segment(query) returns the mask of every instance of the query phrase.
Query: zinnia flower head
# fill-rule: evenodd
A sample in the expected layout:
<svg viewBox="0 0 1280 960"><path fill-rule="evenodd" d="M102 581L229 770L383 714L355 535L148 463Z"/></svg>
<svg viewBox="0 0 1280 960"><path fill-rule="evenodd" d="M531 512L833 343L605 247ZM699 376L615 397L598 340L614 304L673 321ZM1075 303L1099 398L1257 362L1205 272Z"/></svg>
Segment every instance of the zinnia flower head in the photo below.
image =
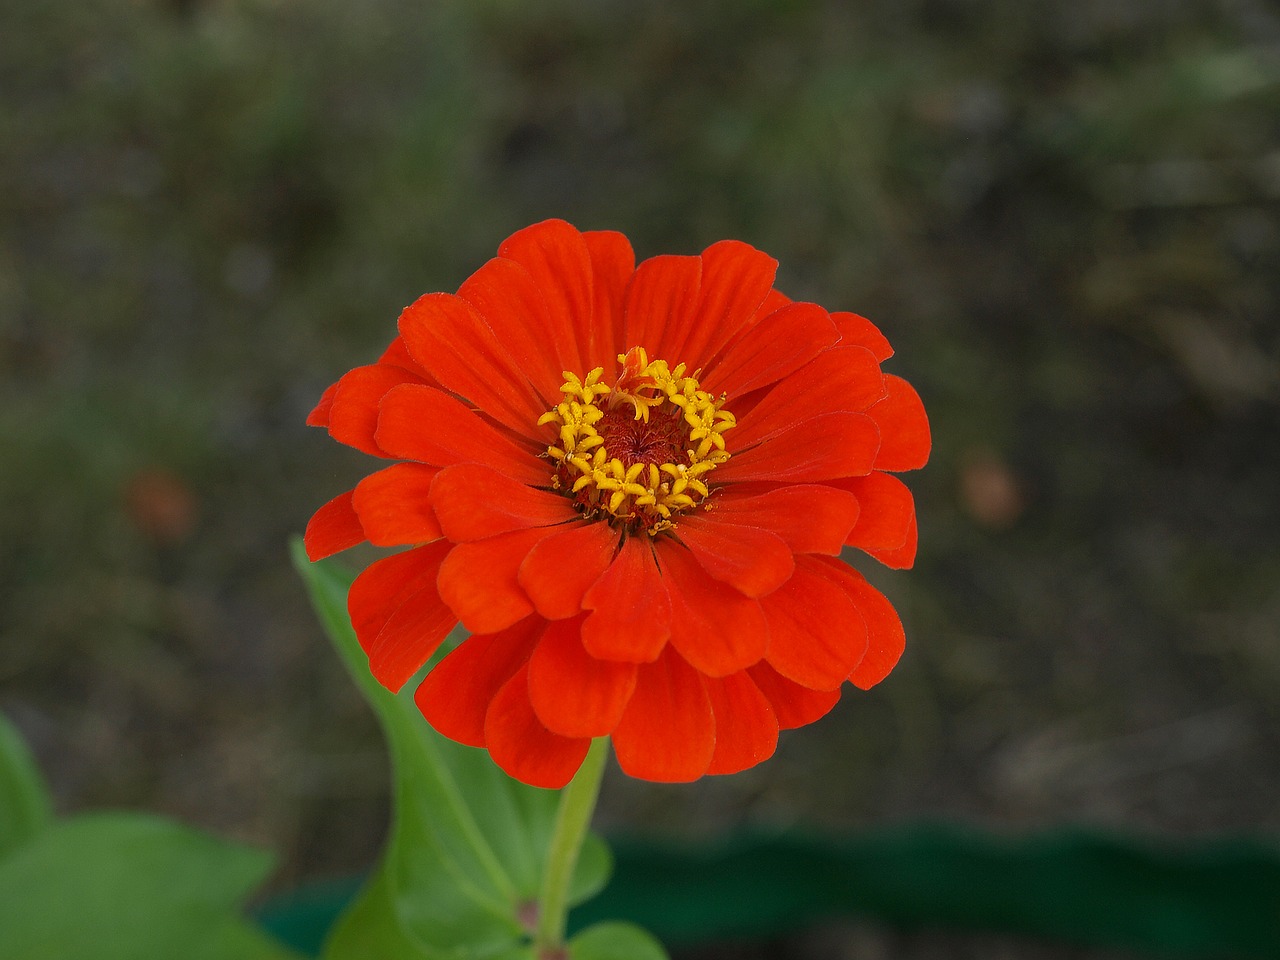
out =
<svg viewBox="0 0 1280 960"><path fill-rule="evenodd" d="M308 420L347 445L393 462L320 508L307 527L306 546L313 561L362 542L405 549L366 567L349 591L349 612L375 678L394 691L413 677L459 620L471 635L433 667L414 695L428 723L453 740L487 749L499 766L523 782L557 788L573 777L593 737L611 736L621 769L637 778L677 782L749 768L772 755L780 730L809 724L832 709L846 680L865 690L889 674L904 649L903 626L889 602L839 557L844 546L857 547L891 567L910 567L916 550L915 512L910 491L891 473L923 466L931 446L926 415L914 389L879 366L893 351L868 319L791 300L773 288L777 262L743 242L721 241L697 256L658 256L637 265L626 237L551 220L520 230L454 294L428 293L403 311L397 337L376 364L353 369L327 390Z"/></svg>

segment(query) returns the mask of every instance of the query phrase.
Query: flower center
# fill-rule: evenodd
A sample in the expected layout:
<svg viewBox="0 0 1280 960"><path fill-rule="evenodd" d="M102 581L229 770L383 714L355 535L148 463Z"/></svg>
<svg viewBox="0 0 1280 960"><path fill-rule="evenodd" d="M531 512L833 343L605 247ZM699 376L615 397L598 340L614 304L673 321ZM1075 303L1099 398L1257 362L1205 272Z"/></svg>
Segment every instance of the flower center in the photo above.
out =
<svg viewBox="0 0 1280 960"><path fill-rule="evenodd" d="M559 436L546 450L554 465L552 487L568 494L585 518L601 517L631 532L643 531L652 536L673 526L677 515L694 509L710 495L705 478L718 465L730 459L722 435L736 424L733 414L722 409L725 397L716 398L699 388L697 372L688 376L683 362L672 369L664 359L649 361L645 349L636 346L617 358L624 366L614 386L599 382L604 368L593 369L584 378L565 370L564 400L538 420L539 425L553 424Z"/></svg>

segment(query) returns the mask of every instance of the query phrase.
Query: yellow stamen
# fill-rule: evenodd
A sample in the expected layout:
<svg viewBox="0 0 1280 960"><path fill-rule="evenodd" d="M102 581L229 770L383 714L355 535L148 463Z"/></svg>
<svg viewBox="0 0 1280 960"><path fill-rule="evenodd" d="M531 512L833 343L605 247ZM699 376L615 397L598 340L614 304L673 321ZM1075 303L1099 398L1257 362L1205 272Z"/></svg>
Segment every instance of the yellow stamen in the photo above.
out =
<svg viewBox="0 0 1280 960"><path fill-rule="evenodd" d="M601 517L633 533L643 531L652 536L674 526L679 515L700 507L711 493L705 476L729 459L723 434L735 426L734 414L722 409L726 397L716 398L699 387L697 371L690 375L684 362L672 368L665 359L650 360L644 348L636 347L618 356L622 371L613 386L600 382L604 369L598 367L581 376L566 370L561 391L565 399L539 418L538 425L556 428L545 455L555 464L551 487L568 494L585 517Z"/></svg>

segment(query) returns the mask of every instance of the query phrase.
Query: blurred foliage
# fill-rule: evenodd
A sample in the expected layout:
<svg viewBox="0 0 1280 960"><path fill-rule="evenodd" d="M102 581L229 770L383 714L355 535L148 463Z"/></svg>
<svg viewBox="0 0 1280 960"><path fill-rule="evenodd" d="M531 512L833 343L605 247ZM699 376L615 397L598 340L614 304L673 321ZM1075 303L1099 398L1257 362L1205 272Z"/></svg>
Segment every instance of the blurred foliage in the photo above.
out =
<svg viewBox="0 0 1280 960"><path fill-rule="evenodd" d="M258 851L230 844L156 817L133 813L89 814L59 822L52 821L43 779L7 718L0 713L0 919L6 955L27 960L93 956L96 960L127 960L143 956L183 956L207 960L296 960L300 957L241 916L239 905L270 869L271 857Z"/></svg>
<svg viewBox="0 0 1280 960"><path fill-rule="evenodd" d="M186 0L0 2L0 701L44 760L62 807L128 803L166 811L283 850L289 877L367 864L378 841L387 775L372 721L325 652L287 565L284 545L313 509L361 475L361 458L300 425L325 384L382 349L401 307L426 290L453 290L514 229L548 215L627 232L640 255L696 251L721 237L743 238L778 257L783 290L876 319L899 350L889 367L918 385L934 421L936 457L912 482L920 507L923 547L916 572L877 578L908 618L909 653L892 680L785 743L763 769L681 791L609 781L604 815L704 829L736 819L853 821L927 811L1013 822L1080 817L1182 830L1279 825L1280 520L1274 494L1280 474L1280 17L1259 0L1178 3L952 0L623 2Z"/></svg>

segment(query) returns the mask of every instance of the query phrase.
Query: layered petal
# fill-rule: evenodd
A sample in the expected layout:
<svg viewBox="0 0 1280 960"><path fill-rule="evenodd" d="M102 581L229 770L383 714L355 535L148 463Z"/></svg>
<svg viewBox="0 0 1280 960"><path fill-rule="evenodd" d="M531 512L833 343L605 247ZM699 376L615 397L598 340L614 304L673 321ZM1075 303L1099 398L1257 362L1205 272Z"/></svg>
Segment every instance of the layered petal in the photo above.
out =
<svg viewBox="0 0 1280 960"><path fill-rule="evenodd" d="M458 296L473 306L504 346L508 354L520 367L538 395L543 406L548 408L558 402L564 361L578 362L576 345L573 341L573 332L565 319L554 314L545 299L536 279L520 264L510 259L495 257L479 269L459 288Z"/></svg>
<svg viewBox="0 0 1280 960"><path fill-rule="evenodd" d="M882 363L893 355L894 351L888 341L877 327L867 318L848 312L834 312L830 315L839 332L841 344L856 345L866 348L874 355L876 360Z"/></svg>
<svg viewBox="0 0 1280 960"><path fill-rule="evenodd" d="M527 485L539 486L549 483L549 469L530 450L516 443L453 397L435 388L416 384L405 384L391 389L382 400L375 437L376 445L393 457L439 466L448 466L461 463L480 463Z"/></svg>
<svg viewBox="0 0 1280 960"><path fill-rule="evenodd" d="M435 380L411 355L402 337L397 335L388 346L378 360L378 364L387 364L400 367L412 373L424 383L431 386L440 386Z"/></svg>
<svg viewBox="0 0 1280 960"><path fill-rule="evenodd" d="M636 663L652 661L659 656L671 634L672 610L666 585L659 572L651 544L643 536L622 539L621 547L608 568L583 596L582 606L591 613L583 623L582 636L585 648L592 656L602 659Z"/></svg>
<svg viewBox="0 0 1280 960"><path fill-rule="evenodd" d="M873 356L865 348L841 346L824 352L772 388L748 414L743 417L731 434L735 448L744 448L815 415L836 412L863 412L886 397L884 376Z"/></svg>
<svg viewBox="0 0 1280 960"><path fill-rule="evenodd" d="M678 538L691 552L705 571L717 580L727 583L748 597L760 597L776 589L790 577L794 567L792 551L780 537L765 529L733 523L718 514L694 514L682 519L678 528Z"/></svg>
<svg viewBox="0 0 1280 960"><path fill-rule="evenodd" d="M452 546L446 542L438 542L375 562L357 577L348 595L348 608L358 640L369 657L371 672L378 681L394 692L399 690L427 661L458 620L440 598L435 583L440 564Z"/></svg>
<svg viewBox="0 0 1280 960"><path fill-rule="evenodd" d="M518 433L530 435L534 424L546 408L538 393L487 321L466 299L450 294L427 294L405 309L399 320L400 332L411 355L447 389L469 400L491 417Z"/></svg>
<svg viewBox="0 0 1280 960"><path fill-rule="evenodd" d="M623 771L632 777L661 782L687 782L698 779L708 771L715 748L716 726L710 699L706 691L703 678L671 648L666 647L656 661L638 666L634 691L612 736L618 762Z"/></svg>
<svg viewBox="0 0 1280 960"><path fill-rule="evenodd" d="M799 557L792 579L760 603L769 629L768 663L782 675L810 689L829 690L838 688L865 656L868 648L868 631L858 608L842 588L825 575L822 561L811 557Z"/></svg>
<svg viewBox="0 0 1280 960"><path fill-rule="evenodd" d="M309 414L305 421L308 426L328 427L330 411L337 389L338 385L336 382L325 389L316 405Z"/></svg>
<svg viewBox="0 0 1280 960"><path fill-rule="evenodd" d="M740 241L726 240L714 244L701 253L701 279L695 317L679 327L669 325L665 345L671 356L681 357L693 367L702 366L719 352L730 339L747 325L771 289L778 265L775 259Z"/></svg>
<svg viewBox="0 0 1280 960"><path fill-rule="evenodd" d="M630 243L624 235L615 231L589 231L582 234L592 264L594 304L593 336L584 348L587 370L603 365L605 382L611 382L616 374L616 354L626 349L623 325L625 295L628 283L635 269L635 257Z"/></svg>
<svg viewBox="0 0 1280 960"><path fill-rule="evenodd" d="M860 502L854 494L842 489L816 484L798 484L764 489L733 485L716 494L711 515L727 522L753 525L777 535L795 553L817 553L839 555L860 515Z"/></svg>
<svg viewBox="0 0 1280 960"><path fill-rule="evenodd" d="M353 491L347 491L329 501L314 514L308 523L304 536L304 545L308 558L314 562L361 543L366 539L362 525L352 505Z"/></svg>
<svg viewBox="0 0 1280 960"><path fill-rule="evenodd" d="M813 304L795 302L769 314L728 345L721 357L711 364L703 380L705 389L716 395L723 393L732 399L770 385L790 375L839 341L839 335L827 311Z"/></svg>
<svg viewBox="0 0 1280 960"><path fill-rule="evenodd" d="M857 572L839 560L827 558L816 558L822 573L842 588L857 608L867 627L868 643L866 654L849 675L849 680L862 689L868 689L883 680L898 662L905 648L905 636L901 621L896 611L887 599Z"/></svg>
<svg viewBox="0 0 1280 960"><path fill-rule="evenodd" d="M367 654L374 640L394 611L412 594L427 587L434 587L440 564L453 545L442 541L433 544L404 551L374 562L357 576L348 593L348 611L357 638Z"/></svg>
<svg viewBox="0 0 1280 960"><path fill-rule="evenodd" d="M779 291L775 288L770 290L756 310L755 314L748 325L748 329L762 319L792 303L792 299Z"/></svg>
<svg viewBox="0 0 1280 960"><path fill-rule="evenodd" d="M384 396L394 387L406 383L419 383L419 378L404 368L391 365L376 364L352 369L338 381L328 413L328 427L331 437L372 456L384 457L388 456L377 444L375 438L380 404Z"/></svg>
<svg viewBox="0 0 1280 960"><path fill-rule="evenodd" d="M438 472L436 468L414 463L397 463L364 478L353 491L353 507L370 542L376 546L395 546L432 542L443 535L429 502L431 485Z"/></svg>
<svg viewBox="0 0 1280 960"><path fill-rule="evenodd" d="M891 550L902 547L907 541L915 527L914 501L909 489L898 478L880 471L874 471L864 477L851 478L833 482L838 488L849 492L856 497L861 508L857 521L846 541L848 545L858 547L869 552Z"/></svg>
<svg viewBox="0 0 1280 960"><path fill-rule="evenodd" d="M660 565L671 603L671 643L685 660L701 673L713 677L735 673L757 662L764 657L768 644L768 631L759 602L712 578L705 572L687 549L669 541L660 541L657 545Z"/></svg>
<svg viewBox="0 0 1280 960"><path fill-rule="evenodd" d="M430 585L410 595L392 614L369 646L370 671L377 680L394 693L399 691L427 662L458 622L457 617L441 600L435 588Z"/></svg>
<svg viewBox="0 0 1280 960"><path fill-rule="evenodd" d="M550 624L532 655L529 665L529 698L541 723L561 736L590 738L610 734L619 722L635 688L637 671L636 664L597 659L586 652L581 637L581 621L565 620Z"/></svg>
<svg viewBox="0 0 1280 960"><path fill-rule="evenodd" d="M893 375L886 375L885 380L888 395L866 411L876 423L881 435L881 445L874 462L874 468L878 470L899 471L918 469L927 462L931 446L929 423L920 397L907 381Z"/></svg>
<svg viewBox="0 0 1280 960"><path fill-rule="evenodd" d="M829 690L812 690L790 680L780 674L767 663L759 663L747 671L752 680L770 704L781 730L794 729L814 722L827 714L841 698L840 688Z"/></svg>
<svg viewBox="0 0 1280 960"><path fill-rule="evenodd" d="M712 760L706 772L711 775L736 773L756 765L771 757L775 751L779 733L779 724L772 707L746 671L721 678L704 678L704 686L710 700L715 721L716 740Z"/></svg>
<svg viewBox="0 0 1280 960"><path fill-rule="evenodd" d="M566 499L550 492L529 487L486 466L475 464L461 464L441 469L431 487L431 505L446 536L455 542L479 540L515 530L567 522L577 517Z"/></svg>
<svg viewBox="0 0 1280 960"><path fill-rule="evenodd" d="M638 345L646 349L651 357L661 357L671 329L677 331L674 336L695 321L702 270L702 258L694 256L662 255L642 262L631 277L624 299L623 344L619 353Z"/></svg>
<svg viewBox="0 0 1280 960"><path fill-rule="evenodd" d="M537 527L502 534L482 540L458 544L441 565L438 581L439 594L471 633L490 633L502 630L533 613L533 605L518 582L518 571L527 554L542 540L552 534L555 528Z"/></svg>
<svg viewBox="0 0 1280 960"><path fill-rule="evenodd" d="M869 555L889 567L895 569L906 569L914 566L918 545L918 534L917 525L913 516L907 539L901 546L895 548L868 550Z"/></svg>
<svg viewBox="0 0 1280 960"><path fill-rule="evenodd" d="M591 355L595 337L593 318L594 308L593 269L589 250L582 236L574 227L562 220L547 220L518 231L506 240L499 249L499 256L517 263L527 271L540 291L552 322L545 330L561 364L560 370L590 370L583 358Z"/></svg>
<svg viewBox="0 0 1280 960"><path fill-rule="evenodd" d="M772 481L782 483L805 483L867 474L872 469L880 442L880 434L875 422L866 414L838 412L819 415L793 424L774 433L766 439L744 450L735 450L730 460L715 470L714 481L721 482ZM731 448L736 442L733 430L727 434Z"/></svg>
<svg viewBox="0 0 1280 960"><path fill-rule="evenodd" d="M430 725L443 735L461 743L477 747L485 747L485 719L492 701L498 692L527 662L545 626L539 618L532 617L496 634L471 636L462 642L436 665L417 688L413 699Z"/></svg>
<svg viewBox="0 0 1280 960"><path fill-rule="evenodd" d="M618 550L620 535L606 523L587 523L566 524L532 547L522 561L518 574L519 584L541 616L554 620L576 616L583 608L585 593L608 569Z"/></svg>
<svg viewBox="0 0 1280 960"><path fill-rule="evenodd" d="M567 738L551 732L539 720L530 703L528 685L528 666L524 666L500 689L491 702L485 720L485 745L496 764L510 776L527 784L548 789L559 789L569 782L580 766L590 746L590 738Z"/></svg>

